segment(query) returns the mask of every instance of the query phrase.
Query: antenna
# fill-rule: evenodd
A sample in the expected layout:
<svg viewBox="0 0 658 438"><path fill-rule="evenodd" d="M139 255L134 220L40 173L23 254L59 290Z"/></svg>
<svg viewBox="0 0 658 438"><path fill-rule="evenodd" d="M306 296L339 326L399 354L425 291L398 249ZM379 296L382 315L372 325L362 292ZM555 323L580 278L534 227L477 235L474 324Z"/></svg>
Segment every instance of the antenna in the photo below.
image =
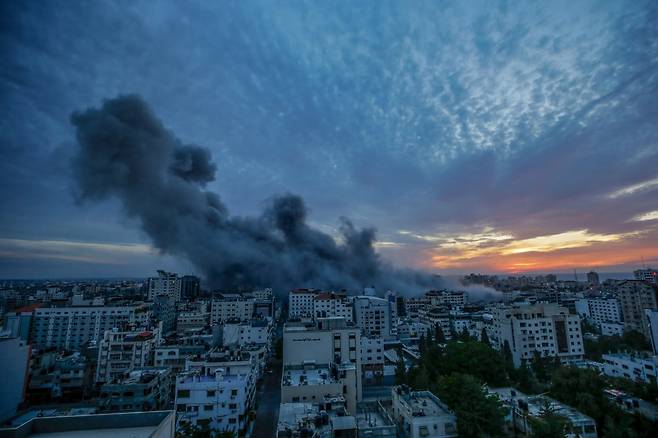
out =
<svg viewBox="0 0 658 438"><path fill-rule="evenodd" d="M578 279L577 271L578 270L574 269L574 278L577 283Z"/></svg>

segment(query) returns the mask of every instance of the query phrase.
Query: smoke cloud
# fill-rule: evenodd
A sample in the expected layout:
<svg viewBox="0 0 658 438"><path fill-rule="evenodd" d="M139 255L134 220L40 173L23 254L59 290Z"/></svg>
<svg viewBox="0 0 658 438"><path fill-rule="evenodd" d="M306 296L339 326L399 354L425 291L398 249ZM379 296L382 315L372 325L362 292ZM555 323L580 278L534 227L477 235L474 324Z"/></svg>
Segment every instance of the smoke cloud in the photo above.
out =
<svg viewBox="0 0 658 438"><path fill-rule="evenodd" d="M128 95L105 101L100 109L93 108L73 113L70 119L77 131L78 148L73 161L76 195L79 201L99 201L114 197L120 201L127 216L136 219L157 248L164 253L188 259L202 272L210 288L227 289L270 286L281 292L294 287L310 287L357 290L370 285L382 290L392 289L402 293L413 293L433 285L432 276L415 271L396 269L380 259L373 246L377 235L372 228L358 229L346 218L341 219L339 244L331 236L312 228L306 223L307 209L302 198L290 194L274 197L259 217L232 217L217 194L204 189L206 184L215 179L216 168L208 149L195 145L183 145L155 116L148 106L138 95Z"/></svg>

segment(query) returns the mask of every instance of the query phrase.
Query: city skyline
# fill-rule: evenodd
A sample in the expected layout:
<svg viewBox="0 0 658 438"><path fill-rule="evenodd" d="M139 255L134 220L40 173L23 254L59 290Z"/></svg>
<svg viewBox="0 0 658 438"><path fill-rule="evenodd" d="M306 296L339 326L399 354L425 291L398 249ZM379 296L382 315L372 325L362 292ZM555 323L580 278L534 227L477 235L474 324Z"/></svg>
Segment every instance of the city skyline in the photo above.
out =
<svg viewBox="0 0 658 438"><path fill-rule="evenodd" d="M305 198L311 226L337 238L340 217L349 217L357 227L376 227L378 254L396 265L440 274L554 272L629 272L645 265L658 266L658 130L658 49L658 8L651 2L537 4L509 10L503 2L423 4L412 10L390 2L356 11L348 4L329 6L306 2L290 5L182 5L138 3L128 5L102 4L90 11L81 2L64 8L26 3L4 4L3 48L0 91L8 110L0 116L0 191L4 203L0 223L0 278L133 276L158 269L198 272L185 258L159 254L135 220L122 218L119 202L76 205L70 167L76 142L70 114L131 92L141 94L168 129L185 142L207 147L216 159L217 179L207 184L237 216L251 216L276 195L292 192Z"/></svg>

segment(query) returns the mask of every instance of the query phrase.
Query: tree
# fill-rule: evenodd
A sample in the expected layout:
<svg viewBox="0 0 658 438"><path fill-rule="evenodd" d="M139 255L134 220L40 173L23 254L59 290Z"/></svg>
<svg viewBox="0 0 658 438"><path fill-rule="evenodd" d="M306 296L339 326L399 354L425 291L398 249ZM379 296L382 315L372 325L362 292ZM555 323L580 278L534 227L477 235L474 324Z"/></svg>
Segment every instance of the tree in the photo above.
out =
<svg viewBox="0 0 658 438"><path fill-rule="evenodd" d="M529 420L534 437L543 438L562 438L566 436L566 433L568 424L568 419L563 416L556 414L550 402L546 400L540 411L539 418L532 418Z"/></svg>
<svg viewBox="0 0 658 438"><path fill-rule="evenodd" d="M423 365L421 365L412 371L412 372L408 379L408 382L411 387L417 390L430 390L430 386L431 380L427 368Z"/></svg>
<svg viewBox="0 0 658 438"><path fill-rule="evenodd" d="M455 373L440 378L436 391L437 395L454 411L457 417L457 426L460 437L503 436L504 417L507 412L495 396L489 396L475 377L464 374Z"/></svg>
<svg viewBox="0 0 658 438"><path fill-rule="evenodd" d="M467 327L465 325L459 335L459 340L466 342L471 340L471 336L470 335Z"/></svg>
<svg viewBox="0 0 658 438"><path fill-rule="evenodd" d="M426 348L426 339L424 335L425 334L421 334L419 338L418 345L420 354L422 355L425 352Z"/></svg>
<svg viewBox="0 0 658 438"><path fill-rule="evenodd" d="M434 336L436 344L444 344L446 343L446 339L443 331L439 323L438 322L435 326L435 336Z"/></svg>
<svg viewBox="0 0 658 438"><path fill-rule="evenodd" d="M485 344L489 346L491 346L491 345L486 329L483 327L481 332L480 341Z"/></svg>
<svg viewBox="0 0 658 438"><path fill-rule="evenodd" d="M403 351L401 346L398 346L397 353L398 357L395 370L395 377L396 385L405 384L407 383L407 372L403 356Z"/></svg>
<svg viewBox="0 0 658 438"><path fill-rule="evenodd" d="M461 343L452 342L448 343L440 359L432 362L432 366L436 369L438 375L448 375L452 373L463 373L472 375L492 386L502 386L507 384L506 371L503 360L500 354L492 348L475 340Z"/></svg>

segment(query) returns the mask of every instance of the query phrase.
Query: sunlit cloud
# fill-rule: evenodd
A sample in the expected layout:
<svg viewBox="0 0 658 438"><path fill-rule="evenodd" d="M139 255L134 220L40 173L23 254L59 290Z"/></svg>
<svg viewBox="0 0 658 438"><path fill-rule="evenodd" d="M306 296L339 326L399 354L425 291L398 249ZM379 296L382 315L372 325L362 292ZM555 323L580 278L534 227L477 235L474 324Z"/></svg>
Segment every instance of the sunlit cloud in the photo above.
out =
<svg viewBox="0 0 658 438"><path fill-rule="evenodd" d="M628 186L615 191L609 194L608 197L613 199L630 195L645 191L658 186L658 178L654 178L640 183Z"/></svg>
<svg viewBox="0 0 658 438"><path fill-rule="evenodd" d="M510 254L516 254L530 252L549 252L564 249L588 246L596 242L607 242L616 241L624 238L628 234L602 234L590 233L585 229L583 230L569 231L553 235L539 236L533 238L518 240L511 243L502 248L500 253L505 255Z"/></svg>
<svg viewBox="0 0 658 438"><path fill-rule="evenodd" d="M658 210L654 210L654 211L647 212L633 217L631 221L641 222L643 221L647 221L658 220Z"/></svg>

